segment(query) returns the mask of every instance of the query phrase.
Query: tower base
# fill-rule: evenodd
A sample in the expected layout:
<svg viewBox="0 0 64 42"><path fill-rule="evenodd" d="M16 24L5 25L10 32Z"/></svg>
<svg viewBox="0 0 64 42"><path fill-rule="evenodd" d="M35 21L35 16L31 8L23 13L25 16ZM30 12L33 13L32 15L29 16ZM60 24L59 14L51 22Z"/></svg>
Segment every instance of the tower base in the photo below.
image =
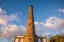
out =
<svg viewBox="0 0 64 42"><path fill-rule="evenodd" d="M25 35L24 40L24 42L38 42L38 37L35 35Z"/></svg>

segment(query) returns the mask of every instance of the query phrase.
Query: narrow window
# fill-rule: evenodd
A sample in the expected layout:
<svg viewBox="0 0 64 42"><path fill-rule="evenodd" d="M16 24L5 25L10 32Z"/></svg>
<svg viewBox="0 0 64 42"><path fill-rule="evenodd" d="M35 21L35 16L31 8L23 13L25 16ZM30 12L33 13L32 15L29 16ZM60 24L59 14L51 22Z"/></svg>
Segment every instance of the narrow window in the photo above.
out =
<svg viewBox="0 0 64 42"><path fill-rule="evenodd" d="M31 26L31 23L30 24Z"/></svg>
<svg viewBox="0 0 64 42"><path fill-rule="evenodd" d="M31 38L28 39L31 41Z"/></svg>
<svg viewBox="0 0 64 42"><path fill-rule="evenodd" d="M30 16L30 18L31 18L31 17Z"/></svg>

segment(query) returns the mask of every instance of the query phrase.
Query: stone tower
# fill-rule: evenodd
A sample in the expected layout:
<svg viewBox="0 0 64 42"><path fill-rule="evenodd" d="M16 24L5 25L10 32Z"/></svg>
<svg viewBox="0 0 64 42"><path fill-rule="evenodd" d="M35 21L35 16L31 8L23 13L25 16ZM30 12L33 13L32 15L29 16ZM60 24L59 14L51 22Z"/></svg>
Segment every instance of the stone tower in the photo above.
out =
<svg viewBox="0 0 64 42"><path fill-rule="evenodd" d="M40 39L40 42L48 42L46 40L46 36L44 36L40 37L36 36L35 31L34 21L33 12L33 6L29 6L28 14L28 18L27 23L26 32L25 36L16 36L14 42L38 42L38 39Z"/></svg>
<svg viewBox="0 0 64 42"><path fill-rule="evenodd" d="M34 23L33 10L33 6L29 6L28 15L27 26L26 31L26 35L24 37L24 42L38 42L38 38L35 33L35 28Z"/></svg>

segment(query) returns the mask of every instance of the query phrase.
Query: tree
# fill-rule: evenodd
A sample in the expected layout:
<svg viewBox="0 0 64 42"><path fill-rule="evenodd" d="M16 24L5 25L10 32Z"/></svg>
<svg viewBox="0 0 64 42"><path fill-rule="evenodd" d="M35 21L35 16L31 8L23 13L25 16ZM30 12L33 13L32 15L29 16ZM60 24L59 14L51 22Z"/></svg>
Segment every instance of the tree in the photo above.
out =
<svg viewBox="0 0 64 42"><path fill-rule="evenodd" d="M56 35L49 38L50 42L64 42L64 34L63 33L61 34L56 34Z"/></svg>

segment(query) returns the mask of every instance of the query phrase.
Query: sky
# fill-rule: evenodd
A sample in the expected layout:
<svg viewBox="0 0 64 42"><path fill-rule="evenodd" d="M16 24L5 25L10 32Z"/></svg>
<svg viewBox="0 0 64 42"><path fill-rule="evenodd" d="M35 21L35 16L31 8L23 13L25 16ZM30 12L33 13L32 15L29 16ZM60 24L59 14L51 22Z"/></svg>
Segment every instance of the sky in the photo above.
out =
<svg viewBox="0 0 64 42"><path fill-rule="evenodd" d="M58 34L61 34L63 32L64 34L64 0L0 0L0 42L12 42L15 40L13 38L18 35L22 35L20 36L25 35L26 31L26 26L28 14L28 8L31 4L33 7L33 9L34 21L36 34L39 36L42 35L50 36Z"/></svg>

